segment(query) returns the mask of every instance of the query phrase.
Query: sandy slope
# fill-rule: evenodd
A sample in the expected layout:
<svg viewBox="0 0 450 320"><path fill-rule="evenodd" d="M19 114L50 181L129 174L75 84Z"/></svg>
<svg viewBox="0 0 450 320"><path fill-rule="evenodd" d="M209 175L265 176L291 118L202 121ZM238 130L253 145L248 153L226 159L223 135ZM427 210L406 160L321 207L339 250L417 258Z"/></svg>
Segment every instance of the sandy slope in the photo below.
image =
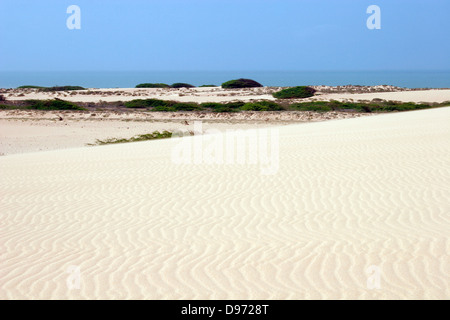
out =
<svg viewBox="0 0 450 320"><path fill-rule="evenodd" d="M450 188L450 107L428 110L335 121L287 126L279 129L280 143L279 172L274 175L261 175L258 165L217 165L173 164L170 154L181 139L7 156L0 158L0 298L185 298L220 299L273 298L277 299L322 298L450 298ZM81 269L81 289L72 291L67 288L68 268L74 264ZM371 290L367 287L368 271L380 270L380 288ZM184 138L192 142L199 138Z"/></svg>

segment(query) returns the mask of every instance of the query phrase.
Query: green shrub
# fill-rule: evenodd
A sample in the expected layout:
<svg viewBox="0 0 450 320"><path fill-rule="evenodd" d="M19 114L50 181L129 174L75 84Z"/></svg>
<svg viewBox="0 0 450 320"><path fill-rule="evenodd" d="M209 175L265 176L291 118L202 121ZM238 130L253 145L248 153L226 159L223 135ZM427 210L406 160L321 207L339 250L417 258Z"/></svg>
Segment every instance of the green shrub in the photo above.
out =
<svg viewBox="0 0 450 320"><path fill-rule="evenodd" d="M238 102L232 102L226 103L223 105L231 109L239 109L245 105L245 102L241 101L236 101Z"/></svg>
<svg viewBox="0 0 450 320"><path fill-rule="evenodd" d="M314 96L316 90L310 87L304 86L300 86L296 87L285 89L275 93L273 93L273 96L278 99L287 99L302 98L306 98Z"/></svg>
<svg viewBox="0 0 450 320"><path fill-rule="evenodd" d="M172 106L155 106L157 107L152 107L154 108L150 111L161 112L174 112L177 110Z"/></svg>
<svg viewBox="0 0 450 320"><path fill-rule="evenodd" d="M161 83L144 83L136 85L136 88L169 88L171 87L167 84Z"/></svg>
<svg viewBox="0 0 450 320"><path fill-rule="evenodd" d="M222 107L223 105L222 103L208 102L204 103L203 104L202 102L201 107L208 109L212 109Z"/></svg>
<svg viewBox="0 0 450 320"><path fill-rule="evenodd" d="M46 88L41 86L28 85L24 85L26 86L21 86L16 89L41 89Z"/></svg>
<svg viewBox="0 0 450 320"><path fill-rule="evenodd" d="M332 111L333 109L329 104L328 102L311 102L309 103L298 103L290 105L290 108L300 111L306 111L325 112Z"/></svg>
<svg viewBox="0 0 450 320"><path fill-rule="evenodd" d="M193 111L202 110L202 107L195 103L174 103L172 107L177 111Z"/></svg>
<svg viewBox="0 0 450 320"><path fill-rule="evenodd" d="M271 101L260 101L262 102L247 103L239 109L245 111L279 111L284 109L276 103Z"/></svg>
<svg viewBox="0 0 450 320"><path fill-rule="evenodd" d="M263 87L261 84L253 80L249 79L244 79L240 78L242 79L232 80L228 81L222 84L222 88L226 89L245 88Z"/></svg>
<svg viewBox="0 0 450 320"><path fill-rule="evenodd" d="M209 103L203 103L202 102L201 107L208 109L211 109L211 111L216 112L236 112L240 110L238 109L244 105L244 103L229 103L225 104L219 103L211 103L207 102Z"/></svg>
<svg viewBox="0 0 450 320"><path fill-rule="evenodd" d="M165 104L154 105L150 106L152 107L151 111L162 112L167 112L186 111L198 111L202 110L202 107L195 103L185 103L169 101L165 101Z"/></svg>
<svg viewBox="0 0 450 320"><path fill-rule="evenodd" d="M201 85L200 88L209 87L218 87L215 85Z"/></svg>
<svg viewBox="0 0 450 320"><path fill-rule="evenodd" d="M0 110L7 110L18 109L18 107L14 105L8 105L0 104Z"/></svg>
<svg viewBox="0 0 450 320"><path fill-rule="evenodd" d="M327 101L315 101L313 102L308 102L296 103L289 105L289 109L304 111L326 112L331 111L350 111L370 113L371 112L381 112L404 111L416 110L430 108L433 106L426 104L404 103L389 101L385 101L365 103L358 102L358 103L351 102Z"/></svg>
<svg viewBox="0 0 450 320"><path fill-rule="evenodd" d="M171 105L175 102L156 99L136 99L127 102L123 105L128 108L142 108L161 107L166 107Z"/></svg>
<svg viewBox="0 0 450 320"><path fill-rule="evenodd" d="M27 107L28 109L43 110L87 110L71 102L70 102L57 99L54 100L26 100Z"/></svg>
<svg viewBox="0 0 450 320"><path fill-rule="evenodd" d="M195 86L191 85L192 84L182 83L175 83L170 87L175 88L195 88Z"/></svg>
<svg viewBox="0 0 450 320"><path fill-rule="evenodd" d="M57 86L53 87L44 87L39 90L46 92L63 91L83 90L87 90L85 88L78 86Z"/></svg>

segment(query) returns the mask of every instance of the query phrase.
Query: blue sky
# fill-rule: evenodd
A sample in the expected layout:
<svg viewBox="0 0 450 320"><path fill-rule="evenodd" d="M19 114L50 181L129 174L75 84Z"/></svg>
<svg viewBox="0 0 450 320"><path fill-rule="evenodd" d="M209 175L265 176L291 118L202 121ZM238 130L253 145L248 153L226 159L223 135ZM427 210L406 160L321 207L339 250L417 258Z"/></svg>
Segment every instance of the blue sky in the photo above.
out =
<svg viewBox="0 0 450 320"><path fill-rule="evenodd" d="M450 1L446 0L266 0L119 0L0 0L0 71L48 71L89 70L103 71L160 70L197 70L202 71L225 70L450 70ZM370 30L366 28L367 6L377 4L381 9L381 30ZM70 30L66 27L67 7L74 4L81 8L81 30Z"/></svg>

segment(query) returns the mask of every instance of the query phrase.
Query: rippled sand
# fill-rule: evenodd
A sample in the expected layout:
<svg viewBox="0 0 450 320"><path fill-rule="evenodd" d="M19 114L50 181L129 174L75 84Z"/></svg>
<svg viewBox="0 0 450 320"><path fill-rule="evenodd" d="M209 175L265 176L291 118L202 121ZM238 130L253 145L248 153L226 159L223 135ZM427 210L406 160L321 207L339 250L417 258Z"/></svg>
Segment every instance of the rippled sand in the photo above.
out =
<svg viewBox="0 0 450 320"><path fill-rule="evenodd" d="M279 127L279 168L275 175L262 175L258 164L175 164L171 153L181 139L175 139L99 147L64 150L0 157L0 299L35 298L238 299L369 298L428 298L447 299L450 295L450 188L450 107L420 111ZM79 269L80 288L73 279ZM186 137L184 141L197 141L198 137Z"/></svg>

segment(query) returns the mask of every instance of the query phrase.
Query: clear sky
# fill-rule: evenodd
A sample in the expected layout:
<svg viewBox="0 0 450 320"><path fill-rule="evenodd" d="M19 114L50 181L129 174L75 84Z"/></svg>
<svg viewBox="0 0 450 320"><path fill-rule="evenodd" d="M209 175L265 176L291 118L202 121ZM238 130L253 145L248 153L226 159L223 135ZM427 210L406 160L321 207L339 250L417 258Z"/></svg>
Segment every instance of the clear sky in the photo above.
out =
<svg viewBox="0 0 450 320"><path fill-rule="evenodd" d="M75 70L110 71L197 70L201 71L230 70L450 70L450 0L213 0L0 0L0 71L61 71ZM374 4L381 8L381 30L370 30L366 27L367 7ZM68 5L78 5L81 9L81 30L69 30L65 23L69 16L66 12Z"/></svg>

